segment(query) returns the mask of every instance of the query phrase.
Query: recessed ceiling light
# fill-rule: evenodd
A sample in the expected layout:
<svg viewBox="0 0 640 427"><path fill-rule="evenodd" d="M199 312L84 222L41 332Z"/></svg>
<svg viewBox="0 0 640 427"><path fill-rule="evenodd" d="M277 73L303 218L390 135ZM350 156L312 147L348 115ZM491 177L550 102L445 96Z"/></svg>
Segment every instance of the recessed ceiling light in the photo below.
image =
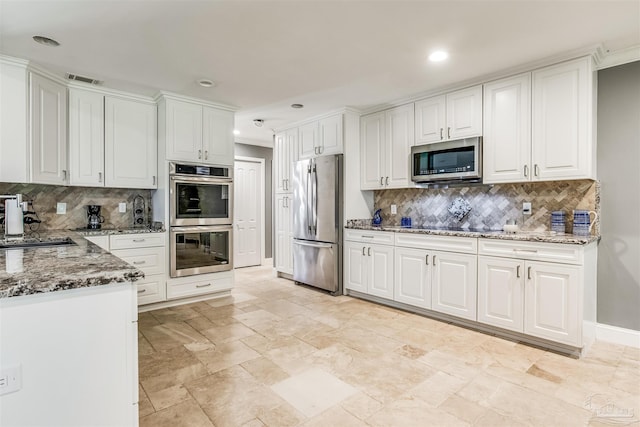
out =
<svg viewBox="0 0 640 427"><path fill-rule="evenodd" d="M264 123L264 120L260 119L255 119L254 118L253 123L256 127L262 127Z"/></svg>
<svg viewBox="0 0 640 427"><path fill-rule="evenodd" d="M293 104L291 104L291 108L299 109L304 107L304 105L303 104L295 103Z"/></svg>
<svg viewBox="0 0 640 427"><path fill-rule="evenodd" d="M46 46L53 47L57 47L61 44L59 42L53 39L43 36L42 36L37 35L32 37L34 41L35 41Z"/></svg>
<svg viewBox="0 0 640 427"><path fill-rule="evenodd" d="M213 87L217 84L213 81L208 79L201 79L196 82L201 86L207 88Z"/></svg>
<svg viewBox="0 0 640 427"><path fill-rule="evenodd" d="M234 129L233 132L234 135L239 135L240 133L240 131L236 129Z"/></svg>
<svg viewBox="0 0 640 427"><path fill-rule="evenodd" d="M443 61L447 59L449 55L446 51L439 50L431 53L428 57L430 61L435 62L439 62Z"/></svg>

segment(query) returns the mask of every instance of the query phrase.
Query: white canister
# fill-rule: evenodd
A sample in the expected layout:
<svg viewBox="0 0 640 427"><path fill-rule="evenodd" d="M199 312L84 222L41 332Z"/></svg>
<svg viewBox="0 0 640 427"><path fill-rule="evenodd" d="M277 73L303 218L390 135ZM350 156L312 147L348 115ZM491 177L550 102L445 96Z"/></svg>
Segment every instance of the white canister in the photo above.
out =
<svg viewBox="0 0 640 427"><path fill-rule="evenodd" d="M22 207L18 199L5 199L5 235L9 237L12 236L22 236L24 232L23 220L24 222Z"/></svg>

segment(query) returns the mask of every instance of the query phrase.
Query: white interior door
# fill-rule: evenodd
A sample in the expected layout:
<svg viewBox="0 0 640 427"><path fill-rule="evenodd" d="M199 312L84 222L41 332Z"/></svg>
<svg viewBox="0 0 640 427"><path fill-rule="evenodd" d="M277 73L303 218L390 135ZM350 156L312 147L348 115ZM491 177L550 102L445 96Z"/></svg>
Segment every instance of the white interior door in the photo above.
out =
<svg viewBox="0 0 640 427"><path fill-rule="evenodd" d="M243 160L236 160L234 170L235 203L234 212L234 266L237 268L257 265L261 265L262 255L261 243L262 239L262 208L264 204L263 185L263 163Z"/></svg>

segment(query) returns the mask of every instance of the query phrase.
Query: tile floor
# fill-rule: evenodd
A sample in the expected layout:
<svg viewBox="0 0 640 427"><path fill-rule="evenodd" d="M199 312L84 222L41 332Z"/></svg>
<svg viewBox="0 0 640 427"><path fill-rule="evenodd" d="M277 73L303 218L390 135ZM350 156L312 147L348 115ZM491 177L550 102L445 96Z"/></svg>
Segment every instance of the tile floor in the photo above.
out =
<svg viewBox="0 0 640 427"><path fill-rule="evenodd" d="M271 268L258 267L236 270L236 286L230 297L144 313L139 316L140 425L158 427L323 426L571 426L640 425L640 350L598 342L584 358L577 360L420 316L344 296L334 297L273 277Z"/></svg>

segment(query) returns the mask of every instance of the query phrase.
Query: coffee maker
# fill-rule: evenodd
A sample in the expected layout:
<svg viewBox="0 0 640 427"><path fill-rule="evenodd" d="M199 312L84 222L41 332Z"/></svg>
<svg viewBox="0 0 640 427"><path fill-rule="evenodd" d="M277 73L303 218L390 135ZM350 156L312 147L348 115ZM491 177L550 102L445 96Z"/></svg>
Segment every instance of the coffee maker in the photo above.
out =
<svg viewBox="0 0 640 427"><path fill-rule="evenodd" d="M100 229L101 225L104 221L104 217L100 215L101 207L100 205L87 205L87 212L88 220L87 229Z"/></svg>

